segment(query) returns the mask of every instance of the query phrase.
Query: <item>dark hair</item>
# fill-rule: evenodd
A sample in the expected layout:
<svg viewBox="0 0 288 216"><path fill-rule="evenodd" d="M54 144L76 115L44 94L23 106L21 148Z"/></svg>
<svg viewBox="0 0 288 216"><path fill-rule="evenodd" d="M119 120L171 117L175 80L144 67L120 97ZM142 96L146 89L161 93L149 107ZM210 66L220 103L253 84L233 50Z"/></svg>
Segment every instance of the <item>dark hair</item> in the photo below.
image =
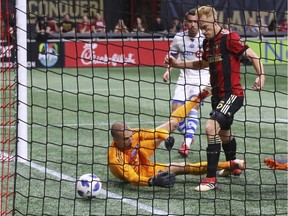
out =
<svg viewBox="0 0 288 216"><path fill-rule="evenodd" d="M195 16L197 11L196 10L198 9L195 8L191 8L193 9L188 10L185 15L185 18L186 20L189 15Z"/></svg>

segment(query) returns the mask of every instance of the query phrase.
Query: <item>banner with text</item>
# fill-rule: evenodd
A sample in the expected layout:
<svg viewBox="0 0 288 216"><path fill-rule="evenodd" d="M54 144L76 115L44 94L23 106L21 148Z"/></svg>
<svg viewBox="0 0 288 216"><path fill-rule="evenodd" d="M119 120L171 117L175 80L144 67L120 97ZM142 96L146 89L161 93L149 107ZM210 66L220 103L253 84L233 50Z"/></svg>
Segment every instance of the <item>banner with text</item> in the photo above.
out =
<svg viewBox="0 0 288 216"><path fill-rule="evenodd" d="M129 66L164 66L163 60L169 49L170 41L149 41L111 41L95 42L91 43L81 42L76 43L74 42L65 42L65 67L105 67L110 66L114 67Z"/></svg>
<svg viewBox="0 0 288 216"><path fill-rule="evenodd" d="M263 64L287 64L288 62L288 43L286 39L279 39L275 40L269 39L265 39L261 40L250 40L246 41L246 43L250 48L254 50L256 54L260 57Z"/></svg>

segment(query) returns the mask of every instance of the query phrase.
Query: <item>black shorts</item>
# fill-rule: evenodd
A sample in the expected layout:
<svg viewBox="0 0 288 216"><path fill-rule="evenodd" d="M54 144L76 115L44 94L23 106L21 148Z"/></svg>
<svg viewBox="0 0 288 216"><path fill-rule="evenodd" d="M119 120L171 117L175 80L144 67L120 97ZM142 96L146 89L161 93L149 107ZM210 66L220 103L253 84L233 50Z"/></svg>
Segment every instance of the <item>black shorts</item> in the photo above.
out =
<svg viewBox="0 0 288 216"><path fill-rule="evenodd" d="M219 124L222 130L228 130L230 129L234 119L234 114L243 106L244 98L245 97L241 97L233 95L228 95L223 98L213 97L211 98L212 106L213 111L210 114L210 119L216 120Z"/></svg>

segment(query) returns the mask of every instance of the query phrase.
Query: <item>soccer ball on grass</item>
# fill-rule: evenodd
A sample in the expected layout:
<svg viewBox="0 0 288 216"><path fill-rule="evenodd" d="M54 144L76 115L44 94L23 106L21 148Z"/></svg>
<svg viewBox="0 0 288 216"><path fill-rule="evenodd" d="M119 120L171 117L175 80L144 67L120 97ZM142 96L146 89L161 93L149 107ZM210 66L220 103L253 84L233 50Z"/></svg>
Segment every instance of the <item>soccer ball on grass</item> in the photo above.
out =
<svg viewBox="0 0 288 216"><path fill-rule="evenodd" d="M94 174L85 174L81 176L80 177L76 183L76 188L77 192L80 196L81 197L87 199L92 199L96 197L100 192L102 187L101 179Z"/></svg>

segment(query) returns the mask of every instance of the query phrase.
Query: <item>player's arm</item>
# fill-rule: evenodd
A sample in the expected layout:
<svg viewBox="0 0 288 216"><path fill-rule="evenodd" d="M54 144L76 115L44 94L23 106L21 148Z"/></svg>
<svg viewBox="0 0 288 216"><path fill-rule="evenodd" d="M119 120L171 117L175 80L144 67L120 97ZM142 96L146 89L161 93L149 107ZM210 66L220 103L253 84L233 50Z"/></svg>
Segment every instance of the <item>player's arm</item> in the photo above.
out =
<svg viewBox="0 0 288 216"><path fill-rule="evenodd" d="M166 129L158 128L156 129L141 129L139 136L139 139L142 140L151 140L160 139L164 141L165 140L169 137L169 133Z"/></svg>
<svg viewBox="0 0 288 216"><path fill-rule="evenodd" d="M175 174L173 173L164 172L157 175L153 177L149 178L145 176L139 175L136 173L131 165L124 163L125 164L111 165L110 163L110 169L113 169L113 175L115 172L119 174L115 177L119 177L123 180L128 181L131 185L138 186L151 186L149 187L156 186L166 188L170 188L174 186L175 180Z"/></svg>
<svg viewBox="0 0 288 216"><path fill-rule="evenodd" d="M123 167L121 167L119 168L123 170L123 175L124 179L130 183L135 186L148 186L149 184L149 178L148 178L144 176L138 175L134 170L132 166L128 164L124 164Z"/></svg>
<svg viewBox="0 0 288 216"><path fill-rule="evenodd" d="M173 69L174 68L169 65L167 65L167 68L164 74L163 75L163 81L166 82L169 80L171 72L172 72ZM167 55L167 56L172 55L176 60L178 57L178 52L172 52ZM172 45L170 46L173 46L173 44L177 43L173 41ZM174 49L178 48L176 47L178 46L174 46Z"/></svg>
<svg viewBox="0 0 288 216"><path fill-rule="evenodd" d="M210 65L209 64L208 62L204 60L194 61L179 61L172 56L170 55L165 57L164 62L170 66L171 67L177 68L181 68L183 69L188 68L192 69L197 70L201 69L206 68Z"/></svg>
<svg viewBox="0 0 288 216"><path fill-rule="evenodd" d="M166 149L170 151L171 150L173 146L175 141L174 137L170 136L170 135L169 131L165 129L160 126L154 130L150 129L145 129L145 131L142 130L140 133L139 139L143 142L141 142L141 147L145 148L148 150L153 150L158 147L158 145L161 143L156 141L157 140L165 141L165 145ZM151 157L154 154L150 152ZM153 142L150 141L153 140Z"/></svg>
<svg viewBox="0 0 288 216"><path fill-rule="evenodd" d="M166 82L169 80L170 76L171 73L173 68L172 67L168 65L166 70L164 74L163 75L163 81Z"/></svg>
<svg viewBox="0 0 288 216"><path fill-rule="evenodd" d="M140 176L135 172L132 166L125 158L125 157L124 153L120 151L115 147L110 147L108 155L108 163L111 173L117 178L121 180L126 181L134 185L144 186L148 186L148 184L149 178Z"/></svg>
<svg viewBox="0 0 288 216"><path fill-rule="evenodd" d="M256 90L261 90L264 86L265 81L264 68L260 58L258 56L251 48L249 48L243 53L243 57L247 58L252 64L258 76L257 77L254 84L253 89Z"/></svg>

